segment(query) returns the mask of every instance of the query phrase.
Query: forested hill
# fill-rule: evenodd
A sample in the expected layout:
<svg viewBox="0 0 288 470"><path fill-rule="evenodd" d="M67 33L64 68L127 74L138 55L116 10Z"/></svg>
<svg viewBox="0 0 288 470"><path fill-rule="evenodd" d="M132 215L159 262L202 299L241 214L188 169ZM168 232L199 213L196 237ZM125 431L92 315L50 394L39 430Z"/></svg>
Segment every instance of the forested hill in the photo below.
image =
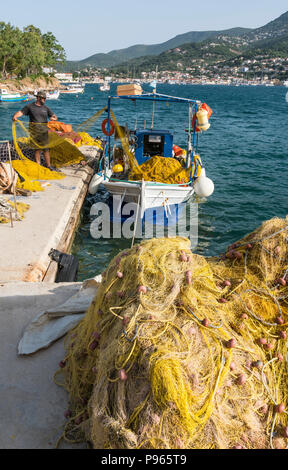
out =
<svg viewBox="0 0 288 470"><path fill-rule="evenodd" d="M223 60L229 59L232 54L240 54L244 51L248 53L251 48L261 49L265 48L275 51L279 48L282 52L285 41L285 37L288 33L288 11L278 18L259 28L254 29L240 28L234 28L222 31L193 31L179 35L163 43L154 45L135 45L125 49L114 50L106 54L95 54L87 58L77 62L73 61L68 61L65 66L65 71L81 70L88 66L102 68L116 66L120 64L125 64L138 66L141 62L145 69L147 63L155 64L160 59L160 67L164 66L164 62L173 61L173 51L177 49L185 50L188 58L190 51L192 59L197 54L201 57L201 50L207 56L209 53L223 56ZM211 51L205 50L211 46ZM167 58L170 53L170 59ZM194 46L188 47L189 44ZM216 42L217 46L213 46Z"/></svg>
<svg viewBox="0 0 288 470"><path fill-rule="evenodd" d="M114 50L106 54L102 53L95 54L79 61L67 61L64 67L59 67L59 70L64 69L67 71L72 71L78 69L82 69L89 65L93 67L110 67L124 62L129 60L145 56L156 56L168 50L187 43L199 43L222 34L233 37L250 32L252 30L245 28L233 28L222 31L194 31L175 36L174 38L162 43L154 45L134 45L124 49Z"/></svg>

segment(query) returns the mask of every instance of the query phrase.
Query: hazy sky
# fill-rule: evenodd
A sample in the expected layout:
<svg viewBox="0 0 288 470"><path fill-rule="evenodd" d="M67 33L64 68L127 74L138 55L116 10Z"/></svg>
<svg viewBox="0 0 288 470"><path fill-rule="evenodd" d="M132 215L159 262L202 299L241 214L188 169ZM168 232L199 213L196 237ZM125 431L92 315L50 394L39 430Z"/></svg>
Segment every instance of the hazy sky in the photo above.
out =
<svg viewBox="0 0 288 470"><path fill-rule="evenodd" d="M1 15L0 20L22 28L30 24L37 26L43 33L50 31L54 34L67 53L67 60L80 60L99 52L108 52L115 49L125 48L137 44L155 44L164 42L179 34L191 31L216 30L226 29L237 26L254 28L259 27L276 18L288 10L288 0L207 0L203 1L187 0L145 0L141 2L136 0L76 0L51 0L35 2L35 0L14 0L1 3Z"/></svg>

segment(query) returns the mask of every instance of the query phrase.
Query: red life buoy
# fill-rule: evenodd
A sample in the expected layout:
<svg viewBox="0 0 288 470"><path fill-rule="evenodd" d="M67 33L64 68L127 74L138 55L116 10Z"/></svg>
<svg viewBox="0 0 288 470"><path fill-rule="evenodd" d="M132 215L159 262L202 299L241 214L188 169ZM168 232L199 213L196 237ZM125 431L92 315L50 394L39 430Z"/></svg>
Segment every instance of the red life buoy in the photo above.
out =
<svg viewBox="0 0 288 470"><path fill-rule="evenodd" d="M110 136L114 133L115 129L115 127L114 123L110 118L109 123L109 136ZM103 120L102 125L101 127L104 134L107 135L106 125L108 122L108 118L107 118Z"/></svg>

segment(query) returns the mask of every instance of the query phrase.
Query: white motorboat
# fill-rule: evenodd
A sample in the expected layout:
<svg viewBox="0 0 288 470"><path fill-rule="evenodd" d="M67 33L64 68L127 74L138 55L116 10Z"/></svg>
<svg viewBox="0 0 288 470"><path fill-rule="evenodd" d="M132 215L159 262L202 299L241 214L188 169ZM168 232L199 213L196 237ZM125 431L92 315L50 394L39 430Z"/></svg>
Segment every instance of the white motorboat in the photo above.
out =
<svg viewBox="0 0 288 470"><path fill-rule="evenodd" d="M169 212L169 206L185 203L192 198L194 194L204 197L208 197L214 192L214 184L206 175L198 151L198 138L200 131L206 131L210 126L208 120L213 111L205 103L195 100L159 94L155 92L142 94L109 96L107 110L108 115L102 124L102 129L106 137L106 145L98 171L94 176L89 188L90 194L95 194L102 183L106 190L119 204L131 202L137 205L138 211L143 219L146 210L153 208L163 208ZM166 130L154 129L152 125L151 129L139 128L132 131L125 129L125 135L121 134L121 129L111 108L111 100L150 101L153 105L152 124L154 121L154 108L156 102L169 103L180 103L188 105L189 113L187 151L173 144L173 134ZM141 169L146 162L157 156L165 158L159 159L162 163L167 158L166 163L171 166L175 164L175 158L180 169L187 176L187 181L166 182L154 180L147 180L147 173L141 177ZM140 179L130 178L133 160L139 170ZM123 159L119 161L119 148L117 144L120 136ZM114 136L114 145L112 145L112 136Z"/></svg>
<svg viewBox="0 0 288 470"><path fill-rule="evenodd" d="M70 84L65 85L64 88L60 89L60 93L63 94L80 94L84 93L84 86L80 83L74 83L70 85Z"/></svg>
<svg viewBox="0 0 288 470"><path fill-rule="evenodd" d="M100 84L99 90L102 91L110 91L110 86L109 82L105 81L101 86Z"/></svg>
<svg viewBox="0 0 288 470"><path fill-rule="evenodd" d="M60 95L60 91L58 88L57 90L53 90L46 92L46 99L51 100L58 99Z"/></svg>

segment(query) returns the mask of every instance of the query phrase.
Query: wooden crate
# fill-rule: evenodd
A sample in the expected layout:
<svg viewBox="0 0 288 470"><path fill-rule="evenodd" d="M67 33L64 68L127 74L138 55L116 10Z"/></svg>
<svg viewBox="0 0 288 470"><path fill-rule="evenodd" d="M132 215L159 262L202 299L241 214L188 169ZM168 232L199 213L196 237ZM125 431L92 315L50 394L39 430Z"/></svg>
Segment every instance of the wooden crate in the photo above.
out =
<svg viewBox="0 0 288 470"><path fill-rule="evenodd" d="M117 86L117 96L132 95L141 95L142 93L142 88L140 85L132 84L129 84L125 85L121 85Z"/></svg>

